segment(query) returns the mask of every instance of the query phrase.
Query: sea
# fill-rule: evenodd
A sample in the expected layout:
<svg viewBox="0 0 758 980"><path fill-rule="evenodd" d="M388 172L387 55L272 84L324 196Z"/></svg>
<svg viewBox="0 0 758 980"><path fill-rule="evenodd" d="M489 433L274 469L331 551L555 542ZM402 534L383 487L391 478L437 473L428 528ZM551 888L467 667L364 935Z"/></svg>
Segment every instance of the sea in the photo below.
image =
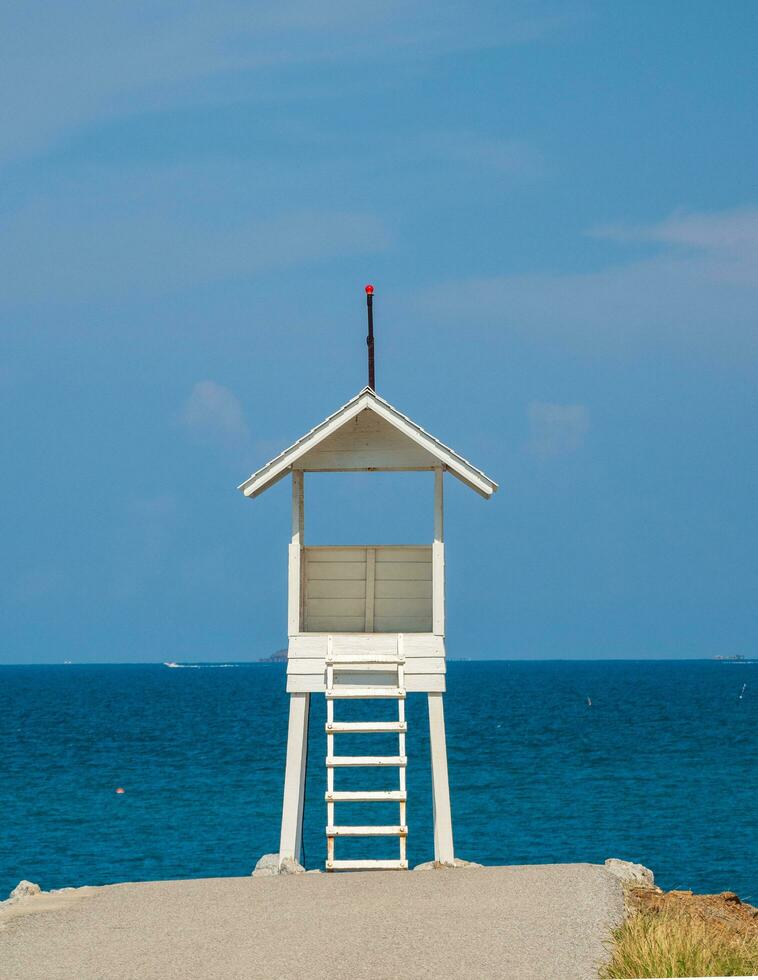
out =
<svg viewBox="0 0 758 980"><path fill-rule="evenodd" d="M660 886L707 892L733 891L758 905L758 662L681 661L477 661L449 663L445 710L456 852L460 857L490 865L604 861L613 856L652 867ZM282 664L190 664L177 670L160 664L27 666L0 667L0 899L25 877L46 889L142 880L249 875L261 854L277 851L289 707ZM425 695L408 696L408 856L412 865L433 858L428 729ZM325 855L324 698L312 696L302 859L308 868L323 867ZM337 788L394 788L397 770L339 771ZM374 838L367 841L337 841L338 856L397 857L397 840ZM397 808L383 815L370 804L339 804L354 810L336 814L339 823L397 822ZM337 746L341 754L397 753L397 745L359 742ZM363 701L360 717L372 717L372 704ZM397 736L347 736L343 739L393 739Z"/></svg>

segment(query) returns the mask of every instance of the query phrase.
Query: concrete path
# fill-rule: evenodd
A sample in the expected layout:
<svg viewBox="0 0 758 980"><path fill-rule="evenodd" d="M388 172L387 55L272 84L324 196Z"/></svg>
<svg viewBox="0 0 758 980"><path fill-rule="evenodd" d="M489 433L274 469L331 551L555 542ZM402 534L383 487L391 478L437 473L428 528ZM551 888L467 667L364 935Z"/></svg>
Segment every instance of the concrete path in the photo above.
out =
<svg viewBox="0 0 758 980"><path fill-rule="evenodd" d="M620 881L601 866L580 864L497 868L217 879L115 885L55 895L33 896L11 906L0 906L0 977L4 980L81 980L135 978L142 980L292 978L352 980L393 978L559 980L596 978L609 930L623 913Z"/></svg>

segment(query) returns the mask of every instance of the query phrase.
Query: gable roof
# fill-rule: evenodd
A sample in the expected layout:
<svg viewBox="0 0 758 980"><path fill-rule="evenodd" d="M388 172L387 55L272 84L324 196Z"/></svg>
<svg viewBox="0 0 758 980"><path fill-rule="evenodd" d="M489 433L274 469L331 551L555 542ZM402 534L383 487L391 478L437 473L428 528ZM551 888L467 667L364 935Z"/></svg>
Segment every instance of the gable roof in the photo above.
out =
<svg viewBox="0 0 758 980"><path fill-rule="evenodd" d="M292 469L331 471L346 469L367 471L372 470L425 470L442 466L487 500L497 489L497 484L461 456L432 436L367 387L348 402L244 481L238 488L248 497L255 497L282 478ZM363 451L359 453L351 448L352 464L339 466L334 460L335 452L324 451L337 445L331 438L351 424L362 413L372 413L385 424L378 426L386 442L387 434L392 433L392 448L384 451L375 444L381 437L362 430ZM399 446L407 451L400 461L392 456L399 452Z"/></svg>

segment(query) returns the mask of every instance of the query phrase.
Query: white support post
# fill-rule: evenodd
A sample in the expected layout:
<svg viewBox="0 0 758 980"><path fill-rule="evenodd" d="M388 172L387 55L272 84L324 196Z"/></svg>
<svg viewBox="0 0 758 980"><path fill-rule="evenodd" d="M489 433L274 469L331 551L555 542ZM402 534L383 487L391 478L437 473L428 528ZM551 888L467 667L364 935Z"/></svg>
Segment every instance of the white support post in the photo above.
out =
<svg viewBox="0 0 758 980"><path fill-rule="evenodd" d="M444 636L445 631L445 599L444 536L443 491L443 472L442 467L434 470L434 536L432 550L432 570L433 592L432 610L433 630L434 635Z"/></svg>
<svg viewBox="0 0 758 980"><path fill-rule="evenodd" d="M366 576L365 599L365 611L364 628L366 633L374 633L375 600L376 554L376 549L371 547L366 547Z"/></svg>
<svg viewBox="0 0 758 980"><path fill-rule="evenodd" d="M435 860L443 864L451 864L454 860L454 853L445 732L443 701L441 692L428 693L433 801L435 856Z"/></svg>
<svg viewBox="0 0 758 980"><path fill-rule="evenodd" d="M290 695L290 706L286 762L279 859L292 858L299 860L301 847L304 803L310 693L296 693Z"/></svg>
<svg viewBox="0 0 758 980"><path fill-rule="evenodd" d="M301 630L302 588L302 576L301 565L304 536L304 483L302 470L292 470L292 520L291 541L289 547L288 586L288 636L297 635Z"/></svg>
<svg viewBox="0 0 758 980"><path fill-rule="evenodd" d="M302 836L310 695L306 693L292 693L290 697L290 707L279 857L299 860ZM302 552L304 535L303 474L302 470L292 470L291 540L289 547L288 584L288 636L298 634L302 627Z"/></svg>

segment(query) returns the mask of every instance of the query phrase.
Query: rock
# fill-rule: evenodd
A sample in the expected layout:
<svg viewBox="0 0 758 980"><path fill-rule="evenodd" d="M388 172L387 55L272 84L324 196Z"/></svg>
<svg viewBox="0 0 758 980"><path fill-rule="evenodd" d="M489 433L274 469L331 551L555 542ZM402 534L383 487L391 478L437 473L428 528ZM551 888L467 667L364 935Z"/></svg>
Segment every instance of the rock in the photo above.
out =
<svg viewBox="0 0 758 980"><path fill-rule="evenodd" d="M251 876L264 876L287 875L305 873L305 868L292 858L286 858L280 861L278 853L264 855L259 859Z"/></svg>
<svg viewBox="0 0 758 980"><path fill-rule="evenodd" d="M431 861L420 864L413 868L414 871L421 871L445 869L470 868L481 868L484 866L478 863L456 858L452 863L447 863L435 861Z"/></svg>
<svg viewBox="0 0 758 980"><path fill-rule="evenodd" d="M39 885L22 879L17 886L12 890L9 896L9 900L14 900L40 893L41 889Z"/></svg>
<svg viewBox="0 0 758 980"><path fill-rule="evenodd" d="M740 899L736 893L727 891L720 894L719 897L726 902L737 904L742 904Z"/></svg>
<svg viewBox="0 0 758 980"><path fill-rule="evenodd" d="M279 865L279 874L285 875L300 874L305 873L305 869L297 860L290 858L284 858Z"/></svg>
<svg viewBox="0 0 758 980"><path fill-rule="evenodd" d="M610 872L623 881L629 884L650 888L654 887L654 875L651 870L639 864L614 858L610 858L605 861L605 866Z"/></svg>
<svg viewBox="0 0 758 980"><path fill-rule="evenodd" d="M256 864L255 868L252 873L252 876L270 876L279 874L279 855L277 853L263 855Z"/></svg>

